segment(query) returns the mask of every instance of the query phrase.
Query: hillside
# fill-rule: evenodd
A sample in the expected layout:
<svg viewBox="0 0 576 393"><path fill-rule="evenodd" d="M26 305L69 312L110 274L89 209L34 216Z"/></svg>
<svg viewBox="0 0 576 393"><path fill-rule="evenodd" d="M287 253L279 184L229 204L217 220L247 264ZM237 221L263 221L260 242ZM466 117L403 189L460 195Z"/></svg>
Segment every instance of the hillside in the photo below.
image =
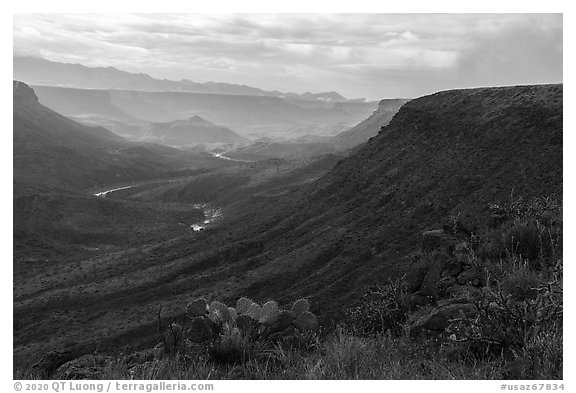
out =
<svg viewBox="0 0 576 393"><path fill-rule="evenodd" d="M341 149L349 149L361 144L377 134L381 129L383 127L389 124L393 117L398 111L408 100L402 99L384 99L379 102L379 105L375 112L368 118L346 131L337 134L333 139L333 143Z"/></svg>
<svg viewBox="0 0 576 393"><path fill-rule="evenodd" d="M186 170L192 170L223 164L207 155L187 153L154 144L134 144L101 127L89 127L71 120L51 110L40 104L34 90L24 83L13 81L13 116L14 126L13 130L14 174L15 193L31 188L61 188L78 190L99 185L154 178Z"/></svg>
<svg viewBox="0 0 576 393"><path fill-rule="evenodd" d="M562 160L563 130L562 84L446 91L407 102L383 130L321 178L280 195L255 197L242 211L223 209L225 224L163 242L87 260L81 265L89 267L90 275L78 266L69 266L66 274L38 277L51 291L37 292L22 288L22 295L15 298L15 317L21 329L15 339L15 355L21 356L68 344L82 351L112 348L127 344L152 345L158 341L156 334L157 311L161 305L165 318L175 319L182 315L190 299L198 296L234 303L242 295L260 302L273 298L283 306L300 297L309 298L324 327L328 328L341 318L346 305L352 304L373 284L385 283L410 271L424 231L440 227L453 217L472 231L484 224L485 216L481 214L489 204L510 201L510 196L528 198L562 194ZM211 190L222 196L238 185L225 178L218 184L211 184ZM35 335L38 320L47 320L51 314L56 316ZM204 187L196 187L192 178L189 189L198 199ZM66 293L74 295L72 300L61 300ZM120 274L125 283L117 282Z"/></svg>
<svg viewBox="0 0 576 393"><path fill-rule="evenodd" d="M166 123L153 123L149 125L142 130L142 137L143 139L171 146L182 146L200 144L231 144L244 142L248 140L227 128L219 126L207 121L199 116L195 116L185 120L178 120Z"/></svg>

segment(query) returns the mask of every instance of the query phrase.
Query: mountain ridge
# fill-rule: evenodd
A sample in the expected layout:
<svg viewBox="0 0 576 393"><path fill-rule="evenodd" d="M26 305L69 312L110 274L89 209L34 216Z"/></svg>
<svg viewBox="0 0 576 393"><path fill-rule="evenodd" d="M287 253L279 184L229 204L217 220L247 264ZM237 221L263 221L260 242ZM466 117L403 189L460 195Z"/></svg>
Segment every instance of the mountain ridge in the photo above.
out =
<svg viewBox="0 0 576 393"><path fill-rule="evenodd" d="M365 99L354 99L350 100L335 92L329 92L313 93L307 92L303 94L289 93L283 93L275 90L269 91L245 85L240 85L218 82L210 82L200 83L185 79L178 81L163 79L156 79L145 73L132 73L113 67L88 67L78 63L67 63L57 62L35 57L13 56L14 68L14 78L35 85L41 84L64 87L135 90L152 91L185 91L202 93L267 96L301 100L323 100L333 102L361 102Z"/></svg>

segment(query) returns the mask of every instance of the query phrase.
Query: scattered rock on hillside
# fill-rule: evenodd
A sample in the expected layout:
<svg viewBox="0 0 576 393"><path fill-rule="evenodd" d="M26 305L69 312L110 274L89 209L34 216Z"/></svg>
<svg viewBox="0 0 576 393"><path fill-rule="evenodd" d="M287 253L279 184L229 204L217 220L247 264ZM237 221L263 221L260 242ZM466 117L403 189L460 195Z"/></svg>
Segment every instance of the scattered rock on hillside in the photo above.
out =
<svg viewBox="0 0 576 393"><path fill-rule="evenodd" d="M59 367L54 373L53 377L56 379L75 380L98 379L98 377L112 360L112 357L93 354L88 354L67 362Z"/></svg>
<svg viewBox="0 0 576 393"><path fill-rule="evenodd" d="M33 364L32 369L42 378L46 379L50 377L56 369L58 369L61 365L74 359L79 355L71 350L54 350L47 353L37 362Z"/></svg>
<svg viewBox="0 0 576 393"><path fill-rule="evenodd" d="M469 317L473 316L477 313L477 309L475 305L468 303L458 303L454 304L450 304L436 308L427 313L414 322L410 328L410 336L416 336L425 330L440 332L445 330L449 325L452 319L460 317Z"/></svg>

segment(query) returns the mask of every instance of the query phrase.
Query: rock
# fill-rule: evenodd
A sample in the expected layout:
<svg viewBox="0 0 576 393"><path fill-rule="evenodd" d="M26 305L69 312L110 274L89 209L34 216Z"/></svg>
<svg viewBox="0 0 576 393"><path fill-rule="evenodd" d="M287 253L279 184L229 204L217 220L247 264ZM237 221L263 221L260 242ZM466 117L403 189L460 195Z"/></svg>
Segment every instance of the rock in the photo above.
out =
<svg viewBox="0 0 576 393"><path fill-rule="evenodd" d="M443 277L437 282L437 286L438 292L440 296L445 296L448 294L448 290L452 287L456 285L457 285L457 281L455 277L449 275Z"/></svg>
<svg viewBox="0 0 576 393"><path fill-rule="evenodd" d="M62 365L78 357L78 354L71 350L54 350L47 353L39 359L40 360L32 365L32 368L36 374L37 373L39 377L43 379L47 379Z"/></svg>
<svg viewBox="0 0 576 393"><path fill-rule="evenodd" d="M451 259L444 268L441 275L444 276L451 276L455 277L459 275L462 271L462 267L460 262L455 259Z"/></svg>
<svg viewBox="0 0 576 393"><path fill-rule="evenodd" d="M446 289L446 295L447 295L453 298L462 299L475 299L481 294L481 290L479 288L469 285L456 285L450 287Z"/></svg>
<svg viewBox="0 0 576 393"><path fill-rule="evenodd" d="M419 292L426 296L432 296L436 300L439 296L437 284L440 279L444 270L448 265L450 261L450 257L446 254L441 252L435 252L431 257L432 261L425 277L419 290Z"/></svg>
<svg viewBox="0 0 576 393"><path fill-rule="evenodd" d="M482 286L483 280L483 275L479 268L474 267L470 267L463 271L458 275L457 280L460 285L472 285L476 287Z"/></svg>
<svg viewBox="0 0 576 393"><path fill-rule="evenodd" d="M411 309L412 309L426 305L432 303L434 300L433 296L427 295L419 291L418 291L411 295L410 302Z"/></svg>
<svg viewBox="0 0 576 393"><path fill-rule="evenodd" d="M91 380L98 379L108 365L112 360L112 358L108 356L89 354L67 362L59 367L53 374L53 378L65 380L84 380L89 379Z"/></svg>
<svg viewBox="0 0 576 393"><path fill-rule="evenodd" d="M451 237L446 234L443 229L436 229L423 232L422 236L422 240L421 247L424 252L443 251L449 251L452 247L453 243Z"/></svg>
<svg viewBox="0 0 576 393"><path fill-rule="evenodd" d="M430 262L425 260L419 260L418 262L412 263L407 273L405 278L406 288L409 293L413 293L419 290L426 275L430 266Z"/></svg>
<svg viewBox="0 0 576 393"><path fill-rule="evenodd" d="M410 336L417 336L422 330L426 330L440 332L445 330L449 325L452 319L460 317L469 317L473 316L477 313L477 309L475 305L468 303L456 303L433 309L428 313L421 317L410 327Z"/></svg>
<svg viewBox="0 0 576 393"><path fill-rule="evenodd" d="M459 221L456 221L456 222L448 224L443 225L443 229L445 233L457 236L463 236L468 238L472 236L472 231Z"/></svg>
<svg viewBox="0 0 576 393"><path fill-rule="evenodd" d="M149 361L153 360L160 357L162 353L162 347L152 348L140 351L135 352L129 355L126 359L127 366L129 367Z"/></svg>
<svg viewBox="0 0 576 393"><path fill-rule="evenodd" d="M463 243L458 243L454 248L454 256L456 259L460 264L469 265L470 263L470 247L468 243L466 242L461 242Z"/></svg>

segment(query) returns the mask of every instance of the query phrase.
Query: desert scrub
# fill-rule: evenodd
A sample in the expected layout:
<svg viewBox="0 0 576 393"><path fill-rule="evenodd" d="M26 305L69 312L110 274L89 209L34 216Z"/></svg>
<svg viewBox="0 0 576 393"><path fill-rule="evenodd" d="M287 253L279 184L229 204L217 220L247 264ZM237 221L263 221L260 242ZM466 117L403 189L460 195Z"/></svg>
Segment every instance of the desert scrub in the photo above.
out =
<svg viewBox="0 0 576 393"><path fill-rule="evenodd" d="M481 250L481 255L488 258L501 258L511 256L515 256L529 261L532 267L543 268L552 263L562 254L562 206L555 198L536 198L528 202L521 199L517 199L505 204L493 204L488 207L491 213L490 224L491 228L484 235L485 243Z"/></svg>
<svg viewBox="0 0 576 393"><path fill-rule="evenodd" d="M396 335L401 334L404 330L403 324L406 320L410 305L409 297L405 282L402 278L394 281L390 281L384 285L377 285L367 291L362 297L361 301L356 305L345 312L345 326L355 334L362 336L372 335L389 331Z"/></svg>
<svg viewBox="0 0 576 393"><path fill-rule="evenodd" d="M535 359L534 353L542 352L545 347L541 343L548 342L547 348L559 348L561 360L563 307L562 262L558 262L548 275L539 279L535 284L532 280L536 276L518 277L518 270L510 272L504 279L505 285L493 288L486 288L475 304L479 311L477 317L454 320L448 330L448 334L452 334L453 340L463 346L468 354L478 359L488 359L494 357L504 357L510 359ZM510 283L520 283L528 288L520 287L520 291L510 290ZM549 353L550 362L557 364L557 356Z"/></svg>

